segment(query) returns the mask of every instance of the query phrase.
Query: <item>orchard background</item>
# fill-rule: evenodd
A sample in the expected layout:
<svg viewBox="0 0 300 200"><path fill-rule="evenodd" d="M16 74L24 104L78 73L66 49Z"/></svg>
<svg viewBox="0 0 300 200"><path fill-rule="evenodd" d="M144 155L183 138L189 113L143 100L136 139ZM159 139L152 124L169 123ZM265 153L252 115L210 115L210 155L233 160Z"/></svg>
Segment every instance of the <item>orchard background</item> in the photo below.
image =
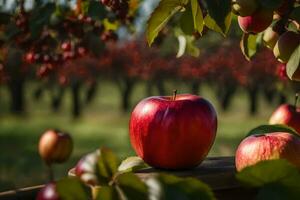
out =
<svg viewBox="0 0 300 200"><path fill-rule="evenodd" d="M272 111L280 104L286 102L293 103L295 92L299 91L299 83L292 81L299 65L299 53L294 54L287 65L291 70L286 74L286 65L277 61L272 51L263 45L263 33L255 34L245 33L239 28L237 16L231 13L231 1L224 1L221 7L216 0L211 4L206 1L196 1L201 11L201 16L193 11L190 5L195 5L195 1L174 1L173 8L178 13L165 11L172 14L172 18L164 13L156 13L163 22L156 20L154 13L146 26L146 22L154 8L165 4L150 0L54 1L26 1L1 0L0 5L0 149L0 191L43 183L45 179L44 168L36 150L40 134L49 127L59 128L70 132L74 139L76 147L71 159L64 165L55 168L57 175L64 176L67 169L71 168L82 155L101 146L112 147L122 158L134 154L130 146L128 135L128 120L133 106L141 99L153 95L170 95L175 88L181 93L194 93L205 97L217 107L219 123L217 138L210 155L226 156L233 155L238 144L248 131L257 125L267 123ZM292 7L285 13L274 19L273 25L284 23L283 27L299 32L299 12L298 1L292 1ZM276 10L280 5L280 1L262 1L265 9ZM161 24L167 25L158 29L154 27ZM218 11L223 17L215 15ZM146 43L152 43L151 49ZM152 28L157 31L151 33Z"/></svg>

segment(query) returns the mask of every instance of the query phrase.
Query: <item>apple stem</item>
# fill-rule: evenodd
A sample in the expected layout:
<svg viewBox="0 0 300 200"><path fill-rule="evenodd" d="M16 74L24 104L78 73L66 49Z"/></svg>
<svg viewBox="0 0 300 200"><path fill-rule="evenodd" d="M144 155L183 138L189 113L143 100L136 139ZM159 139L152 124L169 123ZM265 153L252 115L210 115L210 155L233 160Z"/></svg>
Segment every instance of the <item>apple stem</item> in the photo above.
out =
<svg viewBox="0 0 300 200"><path fill-rule="evenodd" d="M296 110L297 108L297 104L299 96L299 93L296 93L295 96L295 101L294 104Z"/></svg>
<svg viewBox="0 0 300 200"><path fill-rule="evenodd" d="M173 90L173 98L172 98L174 102L176 100L177 92L177 90Z"/></svg>
<svg viewBox="0 0 300 200"><path fill-rule="evenodd" d="M54 177L53 168L51 164L47 164L48 173L49 181L52 182L54 181Z"/></svg>

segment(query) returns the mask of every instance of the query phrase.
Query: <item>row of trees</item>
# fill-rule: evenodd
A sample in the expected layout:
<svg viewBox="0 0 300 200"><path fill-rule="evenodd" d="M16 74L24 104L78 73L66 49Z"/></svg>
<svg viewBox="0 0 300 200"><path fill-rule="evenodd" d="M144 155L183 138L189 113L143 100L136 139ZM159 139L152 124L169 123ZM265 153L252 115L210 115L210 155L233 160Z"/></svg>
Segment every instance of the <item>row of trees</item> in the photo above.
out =
<svg viewBox="0 0 300 200"><path fill-rule="evenodd" d="M121 44L114 42L107 43L106 49L98 57L88 54L69 60L54 68L49 64L44 64L37 68L31 65L26 62L26 55L21 54L18 50L10 49L6 54L6 67L0 67L2 84L6 85L11 94L10 99L12 113L22 113L25 108L25 103L24 94L26 89L24 85L26 80L38 80L40 83L34 94L35 99L39 99L43 93L49 93L52 100L50 105L53 111L59 111L62 101L65 96L66 91L70 91L72 95L72 116L79 117L83 107L89 103L95 97L99 83L104 79L108 79L113 80L119 90L121 98L121 110L127 112L131 106L130 99L136 84L140 82L146 82L145 95L154 95L153 91L156 89L159 95L168 95L165 84L169 81L185 82L189 87L191 93L199 94L202 84L208 84L214 90L219 101L222 109L226 110L230 107L231 99L239 88L243 88L247 92L249 99L249 112L254 115L257 110L258 95L261 91L269 102L273 101L278 93L281 97L281 101L286 101L283 93L279 90L276 83L286 84L287 82L284 65L278 63L270 51L266 49L262 49L260 53L250 62L246 61L238 47L238 42L233 40L227 40L221 46L202 52L201 56L197 58L189 56L184 56L178 59L172 53L161 57L161 51L156 48L147 48L145 41L129 41ZM84 93L84 99L81 98L81 93ZM19 85L13 89L12 85Z"/></svg>

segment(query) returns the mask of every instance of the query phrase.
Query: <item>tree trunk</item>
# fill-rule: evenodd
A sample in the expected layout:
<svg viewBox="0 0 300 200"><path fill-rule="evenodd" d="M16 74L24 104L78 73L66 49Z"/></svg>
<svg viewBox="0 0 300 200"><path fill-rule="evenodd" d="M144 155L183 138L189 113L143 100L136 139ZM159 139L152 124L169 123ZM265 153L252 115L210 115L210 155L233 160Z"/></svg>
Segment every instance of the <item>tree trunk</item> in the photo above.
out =
<svg viewBox="0 0 300 200"><path fill-rule="evenodd" d="M25 99L24 94L25 86L24 88L25 80L25 76L22 71L22 53L19 49L10 48L8 52L8 55L4 65L6 73L9 75L10 79L8 83L8 88L10 95L10 109L13 114L20 114L24 112L25 110Z"/></svg>
<svg viewBox="0 0 300 200"><path fill-rule="evenodd" d="M200 87L200 83L197 81L192 81L191 86L191 90L192 94L198 95L199 93Z"/></svg>
<svg viewBox="0 0 300 200"><path fill-rule="evenodd" d="M227 111L229 108L233 97L236 91L237 87L235 85L229 84L225 86L224 85L220 85L217 90L218 91L217 96L217 98L220 104L223 111Z"/></svg>
<svg viewBox="0 0 300 200"><path fill-rule="evenodd" d="M81 86L79 82L75 82L77 83L72 84L71 88L72 94L72 115L74 118L78 118L81 114L81 110L80 97L80 86Z"/></svg>
<svg viewBox="0 0 300 200"><path fill-rule="evenodd" d="M121 92L122 92L122 97L121 108L123 112L127 112L130 108L131 104L130 105L130 100L134 85L134 81L129 78L126 78L124 82L124 86Z"/></svg>
<svg viewBox="0 0 300 200"><path fill-rule="evenodd" d="M149 81L148 79L145 86L146 88L146 96L153 96L153 88L152 90L153 86L153 82L150 78Z"/></svg>
<svg viewBox="0 0 300 200"><path fill-rule="evenodd" d="M258 88L256 87L252 87L254 88L248 88L249 102L249 114L251 115L255 115L257 113L258 103Z"/></svg>
<svg viewBox="0 0 300 200"><path fill-rule="evenodd" d="M24 80L20 79L14 79L16 80L11 80L8 85L9 89L11 102L10 107L11 112L14 114L21 114L24 112L25 108L24 89Z"/></svg>
<svg viewBox="0 0 300 200"><path fill-rule="evenodd" d="M232 101L232 99L236 90L236 87L234 86L230 86L226 88L225 91L224 95L222 99L221 104L223 110L226 111L228 110Z"/></svg>
<svg viewBox="0 0 300 200"><path fill-rule="evenodd" d="M165 96L166 94L164 83L162 79L161 78L157 78L155 82L156 82L156 86L158 90L159 95L161 96Z"/></svg>
<svg viewBox="0 0 300 200"><path fill-rule="evenodd" d="M52 98L51 107L53 112L58 112L61 107L61 105L64 93L64 88L59 87L58 92L58 93L53 95Z"/></svg>

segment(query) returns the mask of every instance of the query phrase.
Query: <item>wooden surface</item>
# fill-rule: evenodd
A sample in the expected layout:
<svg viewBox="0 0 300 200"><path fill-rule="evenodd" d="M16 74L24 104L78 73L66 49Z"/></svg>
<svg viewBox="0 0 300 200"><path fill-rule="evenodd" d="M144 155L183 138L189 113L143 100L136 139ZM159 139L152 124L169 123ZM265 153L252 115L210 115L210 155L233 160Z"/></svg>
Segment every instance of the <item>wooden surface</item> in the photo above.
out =
<svg viewBox="0 0 300 200"><path fill-rule="evenodd" d="M182 177L193 177L199 179L204 182L208 184L213 190L217 198L221 200L241 200L239 199L247 200L253 199L255 195L256 191L242 188L236 180L235 177L235 172L234 157L211 157L202 162L199 166L195 168L190 170L172 171L167 171L150 168L141 170L136 173L141 179L146 179L160 172L167 173ZM21 190L8 191L0 194L0 200L34 200L37 193L42 186L34 186L34 187L19 189ZM72 174L72 171L69 173Z"/></svg>
<svg viewBox="0 0 300 200"><path fill-rule="evenodd" d="M182 177L193 177L201 180L209 185L214 189L222 189L226 188L239 187L238 183L235 179L235 166L233 157L211 157L202 162L199 166L193 169L177 171L167 171L150 168L148 169L141 170L136 174L143 179L148 178L146 177L152 176L159 172L163 172L171 174Z"/></svg>

